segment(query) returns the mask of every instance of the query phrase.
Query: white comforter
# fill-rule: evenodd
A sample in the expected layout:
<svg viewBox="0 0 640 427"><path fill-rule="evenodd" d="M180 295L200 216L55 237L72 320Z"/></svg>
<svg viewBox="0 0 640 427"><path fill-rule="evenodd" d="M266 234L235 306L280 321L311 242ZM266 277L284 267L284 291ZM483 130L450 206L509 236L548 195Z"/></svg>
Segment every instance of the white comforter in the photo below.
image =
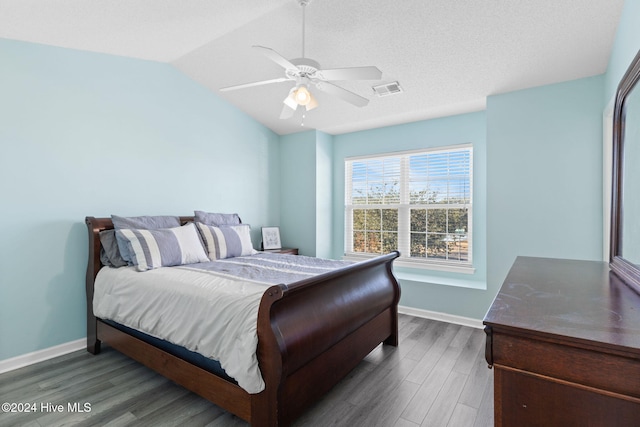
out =
<svg viewBox="0 0 640 427"><path fill-rule="evenodd" d="M101 268L96 278L93 305L94 313L97 317L110 320L182 346L210 358L218 360L227 373L236 380L241 387L250 393L258 393L265 388L256 358L257 338L257 316L260 300L269 284L241 280L212 273L181 268L161 268L143 273L136 271L135 267L117 268Z"/></svg>

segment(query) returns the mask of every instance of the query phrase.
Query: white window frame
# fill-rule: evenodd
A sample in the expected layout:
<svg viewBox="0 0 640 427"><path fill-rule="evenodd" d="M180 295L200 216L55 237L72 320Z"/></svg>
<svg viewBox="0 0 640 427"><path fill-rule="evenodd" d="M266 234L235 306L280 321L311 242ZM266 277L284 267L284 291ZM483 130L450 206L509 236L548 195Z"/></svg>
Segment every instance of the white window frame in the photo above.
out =
<svg viewBox="0 0 640 427"><path fill-rule="evenodd" d="M473 148L471 143L464 144L398 152L345 158L345 259L356 260L368 259L380 255L368 253L353 252L353 209L383 209L392 207L398 209L398 245L401 256L394 262L395 266L473 274L474 272L472 255L473 239ZM355 161L401 157L401 177L408 177L409 159L412 156L437 152L454 152L457 151L469 151L470 155L469 174L470 194L469 203L463 205L449 204L443 205L409 204L408 178L400 180L400 203L391 205L373 205L351 204L352 176L352 169L349 165ZM466 208L468 212L468 260L464 261L452 260L439 260L410 257L410 208L424 209L443 208Z"/></svg>

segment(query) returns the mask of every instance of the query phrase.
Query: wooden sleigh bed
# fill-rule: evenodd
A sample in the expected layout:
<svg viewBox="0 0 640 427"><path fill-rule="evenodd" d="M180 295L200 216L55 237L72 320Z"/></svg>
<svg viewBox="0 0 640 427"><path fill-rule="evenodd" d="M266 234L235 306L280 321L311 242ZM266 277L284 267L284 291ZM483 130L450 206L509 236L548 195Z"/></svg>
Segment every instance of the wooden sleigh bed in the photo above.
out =
<svg viewBox="0 0 640 427"><path fill-rule="evenodd" d="M265 387L261 393L251 394L235 384L117 328L94 316L93 309L94 282L99 270L103 267L100 258L101 243L99 232L114 228L111 218L86 217L89 237L89 255L86 282L87 306L87 351L97 355L103 342L255 426L285 426L290 424L353 369L368 353L381 343L398 346L398 307L400 288L392 272L392 261L400 255L395 252L288 285L271 286L264 293L259 306L257 327L258 341L257 356ZM193 221L194 217L179 217L182 224Z"/></svg>

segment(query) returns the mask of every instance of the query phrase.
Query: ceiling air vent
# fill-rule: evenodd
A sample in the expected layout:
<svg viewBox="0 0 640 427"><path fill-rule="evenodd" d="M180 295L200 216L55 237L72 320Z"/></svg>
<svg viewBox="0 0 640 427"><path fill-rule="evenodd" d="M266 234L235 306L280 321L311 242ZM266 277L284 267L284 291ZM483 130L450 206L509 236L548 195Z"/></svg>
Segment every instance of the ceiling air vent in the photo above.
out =
<svg viewBox="0 0 640 427"><path fill-rule="evenodd" d="M380 85L372 87L373 91L379 96L386 96L394 94L401 93L402 89L397 81L395 82L387 83Z"/></svg>

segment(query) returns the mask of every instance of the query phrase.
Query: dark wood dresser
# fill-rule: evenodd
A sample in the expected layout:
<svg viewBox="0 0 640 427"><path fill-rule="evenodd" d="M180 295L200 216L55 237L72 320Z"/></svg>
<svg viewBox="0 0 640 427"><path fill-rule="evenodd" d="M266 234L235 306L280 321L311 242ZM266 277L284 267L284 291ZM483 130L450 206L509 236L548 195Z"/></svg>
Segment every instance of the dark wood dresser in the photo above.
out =
<svg viewBox="0 0 640 427"><path fill-rule="evenodd" d="M534 426L548 427L587 426L640 426L640 296L619 280L604 262L518 257L511 269L484 320L487 335L486 358L494 371L494 400L495 426L515 427Z"/></svg>

